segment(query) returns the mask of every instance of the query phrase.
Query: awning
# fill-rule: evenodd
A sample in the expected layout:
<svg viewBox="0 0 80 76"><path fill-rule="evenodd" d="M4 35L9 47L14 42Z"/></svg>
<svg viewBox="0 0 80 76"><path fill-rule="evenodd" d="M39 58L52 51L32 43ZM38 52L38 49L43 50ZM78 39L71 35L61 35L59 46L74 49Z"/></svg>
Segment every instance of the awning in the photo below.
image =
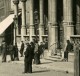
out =
<svg viewBox="0 0 80 76"><path fill-rule="evenodd" d="M12 14L10 15L1 22L0 23L0 35L10 26L13 21L14 15L15 14Z"/></svg>
<svg viewBox="0 0 80 76"><path fill-rule="evenodd" d="M0 35L12 24L14 16L14 14L12 14L10 15L1 22L0 23ZM21 13L18 14L18 15L19 16Z"/></svg>

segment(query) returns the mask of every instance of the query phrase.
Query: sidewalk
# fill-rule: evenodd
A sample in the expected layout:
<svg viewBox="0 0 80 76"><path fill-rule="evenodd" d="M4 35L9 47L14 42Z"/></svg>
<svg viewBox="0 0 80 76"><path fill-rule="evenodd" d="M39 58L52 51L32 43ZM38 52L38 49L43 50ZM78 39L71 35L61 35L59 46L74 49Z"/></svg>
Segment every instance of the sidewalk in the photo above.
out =
<svg viewBox="0 0 80 76"><path fill-rule="evenodd" d="M69 62L64 62L60 60L62 59L58 56L48 57L41 59L41 64L38 65L34 64L33 65L33 66L41 68L45 68L51 70L57 71L61 71L65 72L68 71L70 73L74 73L74 64L73 59L74 61L73 56L74 55L71 56L70 54L70 57ZM12 63L19 63L24 64L24 58L23 57L21 58L20 56L20 61L15 61ZM8 57L7 55L7 61L11 60L10 59L9 55ZM1 60L1 55L0 57L0 62Z"/></svg>

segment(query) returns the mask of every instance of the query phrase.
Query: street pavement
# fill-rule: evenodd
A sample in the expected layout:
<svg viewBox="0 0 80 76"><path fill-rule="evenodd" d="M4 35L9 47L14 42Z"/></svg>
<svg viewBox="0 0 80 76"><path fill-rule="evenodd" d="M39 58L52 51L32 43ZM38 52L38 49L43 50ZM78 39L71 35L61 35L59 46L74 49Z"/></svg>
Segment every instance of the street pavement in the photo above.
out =
<svg viewBox="0 0 80 76"><path fill-rule="evenodd" d="M55 56L51 57L46 57L41 59L41 64L37 65L33 64L33 73L32 74L28 74L27 75L27 76L39 76L43 75L41 76L50 76L48 75L53 76L61 76L59 75L64 76L73 76L74 72L74 71L73 56L69 56L70 58L69 57L69 62L62 62L60 56ZM2 63L1 60L1 55L0 57L0 76L26 76L26 75L22 73L24 70L24 57L20 57L20 60L19 61L15 61L11 62L10 60L10 56L7 56L7 62L6 63Z"/></svg>
<svg viewBox="0 0 80 76"><path fill-rule="evenodd" d="M24 64L20 63L11 62L1 63L0 61L0 76L73 76L73 73L69 73L57 71L52 70L45 68L39 67L38 65L36 66L33 65L33 72L31 75L30 73L26 74L23 73L24 69Z"/></svg>
<svg viewBox="0 0 80 76"><path fill-rule="evenodd" d="M41 59L40 58L41 64L37 65L33 64L35 66L45 68L56 71L62 71L66 72L67 71L71 73L74 73L74 55L71 55L70 53L69 57L69 61L68 62L60 61L62 60L60 56L57 56L45 57ZM20 63L24 64L24 61L23 60L25 59L21 58L20 57L20 61L15 61L15 63Z"/></svg>

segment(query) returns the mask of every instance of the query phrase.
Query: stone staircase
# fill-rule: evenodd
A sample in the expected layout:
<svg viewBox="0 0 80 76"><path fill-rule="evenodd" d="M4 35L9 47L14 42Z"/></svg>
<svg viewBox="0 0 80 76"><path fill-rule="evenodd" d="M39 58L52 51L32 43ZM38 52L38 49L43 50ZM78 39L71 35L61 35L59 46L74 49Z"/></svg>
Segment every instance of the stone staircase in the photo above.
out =
<svg viewBox="0 0 80 76"><path fill-rule="evenodd" d="M49 52L50 54L49 50L46 49L44 52L44 56L42 58L54 60L54 59L59 60L63 59L64 57L64 51L63 50L59 50L58 48L57 53L57 55L53 55L49 56ZM68 57L70 62L74 62L74 53L69 53Z"/></svg>

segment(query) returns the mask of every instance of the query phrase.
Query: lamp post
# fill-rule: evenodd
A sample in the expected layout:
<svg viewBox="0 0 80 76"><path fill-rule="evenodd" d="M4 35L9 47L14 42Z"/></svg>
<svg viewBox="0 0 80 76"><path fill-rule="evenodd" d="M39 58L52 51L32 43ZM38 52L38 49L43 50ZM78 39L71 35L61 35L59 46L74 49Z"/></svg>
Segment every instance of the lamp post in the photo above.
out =
<svg viewBox="0 0 80 76"><path fill-rule="evenodd" d="M14 21L14 46L16 43L16 29L17 25L16 27L18 20L18 18L16 16L15 14L13 19Z"/></svg>
<svg viewBox="0 0 80 76"><path fill-rule="evenodd" d="M38 41L37 36L38 38L37 34L38 36L38 30L37 32L38 28L38 11L36 9L34 12L34 25L36 38L36 41Z"/></svg>

